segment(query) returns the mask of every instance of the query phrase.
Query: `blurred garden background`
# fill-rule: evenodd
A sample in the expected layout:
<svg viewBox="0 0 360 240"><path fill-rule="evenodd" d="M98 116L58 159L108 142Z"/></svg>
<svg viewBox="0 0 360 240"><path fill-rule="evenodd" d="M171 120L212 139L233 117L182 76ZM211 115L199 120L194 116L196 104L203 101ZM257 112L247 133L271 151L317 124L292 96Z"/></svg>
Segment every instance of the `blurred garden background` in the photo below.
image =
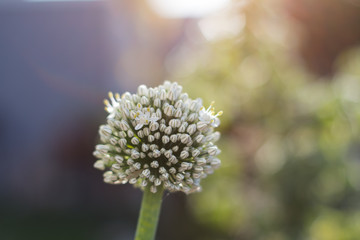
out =
<svg viewBox="0 0 360 240"><path fill-rule="evenodd" d="M0 240L60 239L78 240L133 239L141 200L141 191L129 185L115 186L103 183L101 173L92 167L95 159L91 154L98 139L98 126L104 122L106 116L102 102L108 91L120 92L133 91L141 84L155 86L167 79L179 82L192 98L202 97L206 106L214 99L216 110L223 110L220 140L222 167L202 182L203 191L189 196L179 193L165 195L157 236L157 240L360 240L360 0L200 0L194 1L182 0L92 0L73 1L35 0L1 0L0 5L0 111L0 150L2 154L0 172Z"/></svg>

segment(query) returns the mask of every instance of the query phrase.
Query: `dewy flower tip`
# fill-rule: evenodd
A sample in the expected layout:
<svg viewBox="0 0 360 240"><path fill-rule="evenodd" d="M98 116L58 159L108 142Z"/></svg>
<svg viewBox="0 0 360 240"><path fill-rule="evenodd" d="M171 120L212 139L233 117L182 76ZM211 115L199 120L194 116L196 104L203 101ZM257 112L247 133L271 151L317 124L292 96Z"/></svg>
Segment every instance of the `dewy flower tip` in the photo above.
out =
<svg viewBox="0 0 360 240"><path fill-rule="evenodd" d="M99 133L102 144L98 144L93 155L98 159L95 163L94 167L105 172L103 176L106 183L115 184L123 184L128 182L142 188L150 185L150 191L154 193L161 187L170 191L181 191L188 193L200 191L200 180L210 174L220 166L221 161L216 156L221 152L214 143L219 139L220 133L214 130L220 123L218 117L222 115L222 110L215 115L213 103L206 109L202 105L202 99L191 100L186 93L182 93L182 87L176 83L165 81L163 85L153 88L148 88L144 85L139 86L136 94L125 93L121 96L117 94L109 93L109 100L104 101L106 110L109 114L107 118L107 124L100 126Z"/></svg>

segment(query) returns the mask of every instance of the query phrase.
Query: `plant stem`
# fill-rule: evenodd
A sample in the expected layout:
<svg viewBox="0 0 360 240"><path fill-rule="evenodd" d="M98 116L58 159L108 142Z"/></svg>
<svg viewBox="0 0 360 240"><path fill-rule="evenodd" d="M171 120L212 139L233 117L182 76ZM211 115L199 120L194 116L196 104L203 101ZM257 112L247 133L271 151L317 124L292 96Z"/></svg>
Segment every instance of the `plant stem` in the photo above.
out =
<svg viewBox="0 0 360 240"><path fill-rule="evenodd" d="M135 240L153 240L155 236L156 231L161 207L163 193L164 189L161 187L157 189L159 190L155 193L150 192L150 188L148 186L144 191L143 196L140 213L139 217L136 231Z"/></svg>

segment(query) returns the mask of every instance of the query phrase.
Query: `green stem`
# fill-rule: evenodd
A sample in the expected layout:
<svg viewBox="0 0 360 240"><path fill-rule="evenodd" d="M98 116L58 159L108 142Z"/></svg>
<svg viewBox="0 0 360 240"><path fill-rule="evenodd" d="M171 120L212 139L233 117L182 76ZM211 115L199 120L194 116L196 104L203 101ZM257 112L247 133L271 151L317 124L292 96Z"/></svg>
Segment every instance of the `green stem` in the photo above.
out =
<svg viewBox="0 0 360 240"><path fill-rule="evenodd" d="M136 231L135 240L153 240L155 236L160 211L161 207L163 192L164 191L162 187L158 188L158 191L155 193L150 192L149 186L144 190L142 203Z"/></svg>

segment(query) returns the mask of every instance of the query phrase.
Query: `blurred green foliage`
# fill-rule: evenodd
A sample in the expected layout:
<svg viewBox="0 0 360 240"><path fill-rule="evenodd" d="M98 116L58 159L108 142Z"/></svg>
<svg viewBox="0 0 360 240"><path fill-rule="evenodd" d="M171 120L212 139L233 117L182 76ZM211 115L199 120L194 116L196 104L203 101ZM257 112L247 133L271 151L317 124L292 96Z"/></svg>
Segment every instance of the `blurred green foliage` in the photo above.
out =
<svg viewBox="0 0 360 240"><path fill-rule="evenodd" d="M246 25L238 36L208 43L206 47L193 54L191 59L186 59L186 65L193 64L197 66L194 72L184 75L181 67L172 78L182 83L191 96L201 96L207 104L216 99L216 110L223 110L221 130L223 135L220 143L222 151L222 166L218 171L203 182L203 192L190 197L191 205L197 218L204 226L220 232L222 237L204 236L204 239L293 240L299 239L322 240L352 240L360 239L360 108L360 49L353 49L342 55L337 64L337 73L331 77L317 77L308 72L292 53L296 44L296 36L293 26L287 21L274 1L254 1L238 13L245 17Z"/></svg>

